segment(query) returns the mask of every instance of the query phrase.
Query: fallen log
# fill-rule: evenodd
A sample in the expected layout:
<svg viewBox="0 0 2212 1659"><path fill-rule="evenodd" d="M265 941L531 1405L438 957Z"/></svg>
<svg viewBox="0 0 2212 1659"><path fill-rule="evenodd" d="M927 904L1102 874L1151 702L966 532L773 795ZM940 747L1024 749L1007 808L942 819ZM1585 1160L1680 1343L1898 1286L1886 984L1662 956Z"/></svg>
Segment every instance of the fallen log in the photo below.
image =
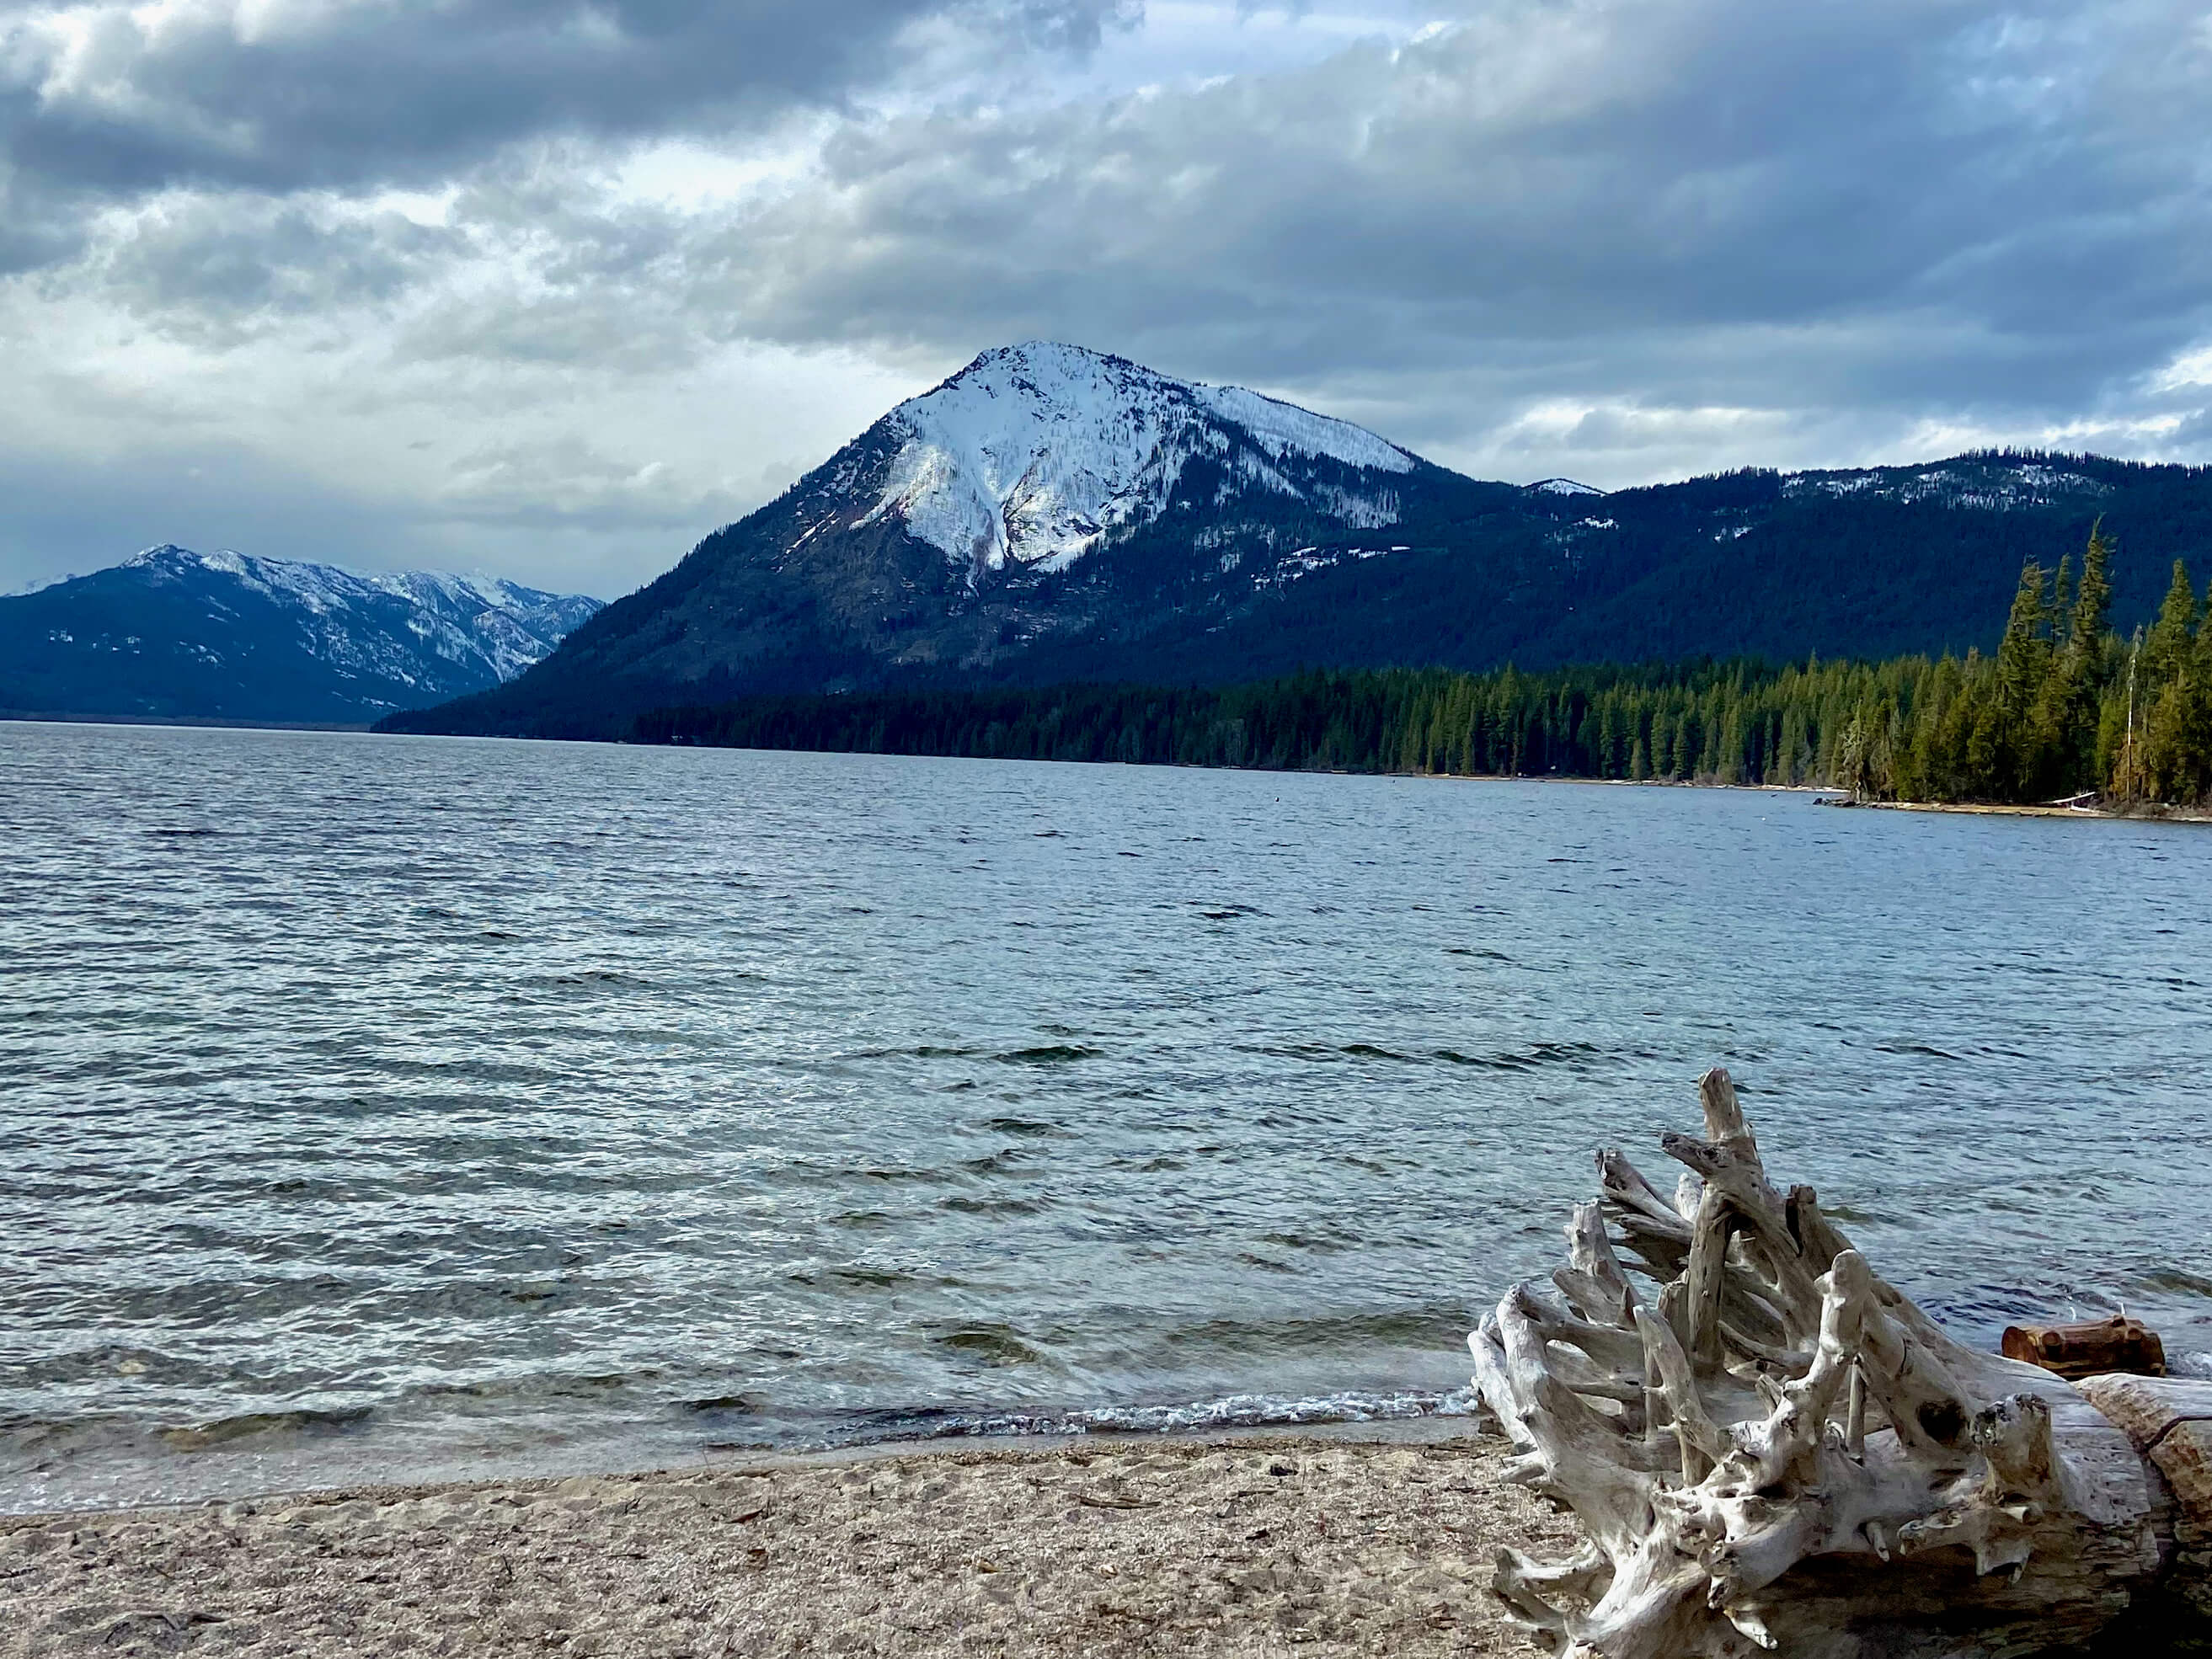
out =
<svg viewBox="0 0 2212 1659"><path fill-rule="evenodd" d="M2157 1377L2166 1374L2162 1340L2142 1322L2121 1313L2106 1320L2051 1325L2010 1326L2002 1333L1999 1349L2005 1357L2039 1365L2071 1381L2116 1372Z"/></svg>
<svg viewBox="0 0 2212 1659"><path fill-rule="evenodd" d="M2149 1604L2158 1641L2168 1653L2212 1651L2212 1381L2113 1374L2088 1378L2080 1389L2130 1440L2154 1471L2170 1499L2169 1520L2160 1531L2166 1547L2159 1594Z"/></svg>
<svg viewBox="0 0 2212 1659"><path fill-rule="evenodd" d="M1547 1291L1516 1286L1469 1340L1480 1394L1517 1449L1516 1476L1572 1510L1589 1538L1579 1554L1552 1564L1501 1551L1492 1587L1539 1644L1569 1659L1740 1659L1767 1649L1808 1659L1995 1659L2079 1645L2116 1619L2174 1557L2172 1512L2156 1461L2084 1395L2047 1369L1964 1348L1875 1272L1821 1211L1811 1188L1772 1186L1726 1072L1701 1079L1705 1136L1665 1135L1662 1149L1687 1170L1670 1202L1616 1151L1600 1154L1601 1199L1577 1206L1567 1231L1568 1258ZM2212 1402L2208 1402L2203 1468L2212 1476Z"/></svg>

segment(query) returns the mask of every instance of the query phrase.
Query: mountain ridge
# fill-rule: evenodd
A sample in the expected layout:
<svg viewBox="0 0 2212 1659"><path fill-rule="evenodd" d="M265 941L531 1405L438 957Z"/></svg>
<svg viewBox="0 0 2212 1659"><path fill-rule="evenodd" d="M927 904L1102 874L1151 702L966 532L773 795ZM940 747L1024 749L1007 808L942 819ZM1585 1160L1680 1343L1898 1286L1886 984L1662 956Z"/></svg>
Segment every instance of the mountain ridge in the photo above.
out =
<svg viewBox="0 0 2212 1659"><path fill-rule="evenodd" d="M527 669L600 606L594 598L551 593L496 578L434 571L362 572L325 563L158 544L108 568L0 599L0 708L16 714L365 726L385 714L483 690Z"/></svg>
<svg viewBox="0 0 2212 1659"><path fill-rule="evenodd" d="M1489 666L1703 655L1897 654L1988 643L2026 557L2056 562L2104 514L2122 542L2113 575L2120 615L2147 613L2163 588L2166 562L2212 538L2212 471L2074 456L1985 451L1908 466L1780 472L1756 468L1605 493L1561 477L1521 485L1471 479L1358 427L1247 392L1176 380L1112 356L1048 342L988 351L938 386L896 407L763 508L705 537L675 568L603 611L514 683L432 713L395 717L392 729L617 737L643 709L758 695L1081 681L1216 684L1314 666Z"/></svg>

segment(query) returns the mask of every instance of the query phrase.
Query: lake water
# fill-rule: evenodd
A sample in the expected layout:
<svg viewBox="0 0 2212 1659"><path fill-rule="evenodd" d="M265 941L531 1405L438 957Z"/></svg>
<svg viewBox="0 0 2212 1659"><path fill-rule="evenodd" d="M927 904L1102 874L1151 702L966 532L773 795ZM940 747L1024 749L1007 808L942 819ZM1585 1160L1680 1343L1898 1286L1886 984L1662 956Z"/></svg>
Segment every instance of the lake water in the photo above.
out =
<svg viewBox="0 0 2212 1659"><path fill-rule="evenodd" d="M1777 1176L1812 1181L1880 1267L1971 1340L2020 1316L2127 1308L2154 1321L2186 1367L2211 1350L2212 832L2200 827L1825 811L1788 793L1310 776L228 731L0 725L0 1508L27 1509L402 1476L648 1466L754 1447L1038 1428L1314 1420L1463 1410L1466 1331L1515 1279L1547 1270L1600 1144L1623 1144L1669 1190L1656 1133L1698 1125L1693 1079L1714 1062L1734 1070Z"/></svg>

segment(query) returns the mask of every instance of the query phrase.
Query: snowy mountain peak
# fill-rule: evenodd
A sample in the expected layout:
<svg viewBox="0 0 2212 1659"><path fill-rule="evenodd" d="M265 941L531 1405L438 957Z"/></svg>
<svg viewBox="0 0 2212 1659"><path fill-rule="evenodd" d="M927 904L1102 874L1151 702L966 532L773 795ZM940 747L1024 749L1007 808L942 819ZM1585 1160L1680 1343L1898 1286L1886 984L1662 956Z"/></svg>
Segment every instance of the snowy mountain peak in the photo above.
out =
<svg viewBox="0 0 2212 1659"><path fill-rule="evenodd" d="M226 550L212 555L205 555L174 544L166 543L146 548L122 562L122 568L157 568L167 566L190 567L228 570L234 574L240 564L240 556Z"/></svg>
<svg viewBox="0 0 2212 1659"><path fill-rule="evenodd" d="M1549 477L1526 486L1534 492L1570 496L1600 496L1607 492L1565 477Z"/></svg>
<svg viewBox="0 0 2212 1659"><path fill-rule="evenodd" d="M1177 380L1120 357L1059 343L1033 342L987 351L935 389L896 407L882 425L898 443L882 494L860 524L896 514L908 532L976 576L1009 565L1060 570L1116 532L1138 529L1158 518L1193 459L1204 459L1224 473L1218 496L1252 489L1307 501L1351 527L1372 528L1396 521L1395 495L1371 475L1410 473L1415 459L1367 430L1241 389Z"/></svg>

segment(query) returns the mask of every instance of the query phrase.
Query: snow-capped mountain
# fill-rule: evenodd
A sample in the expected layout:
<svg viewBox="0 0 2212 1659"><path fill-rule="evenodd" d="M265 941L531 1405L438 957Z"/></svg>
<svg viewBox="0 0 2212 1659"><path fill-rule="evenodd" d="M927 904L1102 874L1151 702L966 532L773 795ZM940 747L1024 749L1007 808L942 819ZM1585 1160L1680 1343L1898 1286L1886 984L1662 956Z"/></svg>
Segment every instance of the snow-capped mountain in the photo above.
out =
<svg viewBox="0 0 2212 1659"><path fill-rule="evenodd" d="M1986 643L2001 626L2023 560L2077 551L2095 514L2122 537L2115 602L2156 604L2166 560L2212 538L2212 473L2081 458L1985 453L1914 467L1787 475L1756 469L1609 493L1563 477L1517 484L1471 480L1356 426L1239 389L1188 381L1072 345L1035 343L986 352L941 385L896 407L770 504L704 538L673 570L580 626L546 660L498 690L389 722L396 728L620 736L644 709L751 695L1085 680L1173 684L1259 677L1322 666L1631 661L1690 654L1891 653Z"/></svg>
<svg viewBox="0 0 2212 1659"><path fill-rule="evenodd" d="M994 672L1042 650L1076 648L1109 653L1171 619L1221 622L1321 573L1413 551L1409 527L1515 491L1464 480L1364 429L1245 390L1176 380L1121 358L1063 344L1034 343L986 352L939 386L896 407L773 503L703 541L680 565L642 592L617 603L564 646L556 678L610 677L659 696L860 685L888 675Z"/></svg>
<svg viewBox="0 0 2212 1659"><path fill-rule="evenodd" d="M333 723L364 722L495 685L528 668L601 605L590 597L548 593L501 580L432 572L363 573L325 564L162 544L106 569L0 601L0 708L15 712Z"/></svg>
<svg viewBox="0 0 2212 1659"><path fill-rule="evenodd" d="M1188 467L1200 459L1217 475L1215 506L1253 490L1310 505L1346 528L1380 529L1398 518L1396 491L1365 475L1406 475L1416 466L1414 458L1366 430L1243 390L1175 380L1126 360L1059 343L1036 343L987 352L939 387L896 407L879 427L899 441L880 495L859 525L895 517L912 536L937 547L975 583L1009 565L1059 572L1109 538L1151 526L1167 511Z"/></svg>

